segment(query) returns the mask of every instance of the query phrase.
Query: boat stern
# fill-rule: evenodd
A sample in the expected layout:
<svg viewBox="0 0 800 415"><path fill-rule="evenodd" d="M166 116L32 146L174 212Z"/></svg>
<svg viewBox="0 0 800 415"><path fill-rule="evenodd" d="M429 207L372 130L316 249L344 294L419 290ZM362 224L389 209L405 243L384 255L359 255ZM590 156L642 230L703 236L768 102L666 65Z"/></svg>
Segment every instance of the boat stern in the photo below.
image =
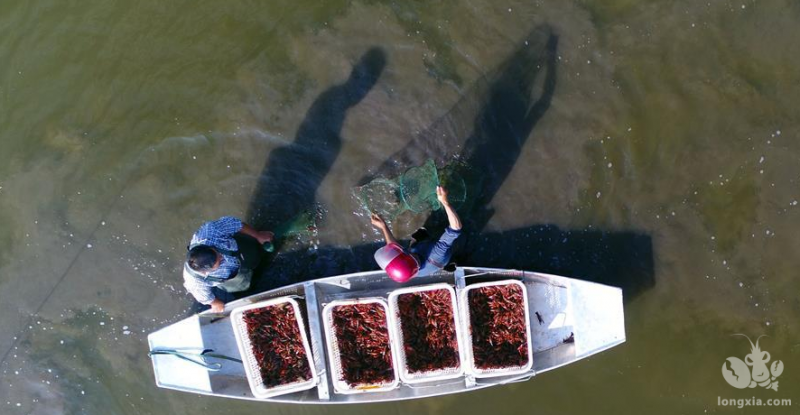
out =
<svg viewBox="0 0 800 415"><path fill-rule="evenodd" d="M622 289L585 281L571 280L570 292L571 302L574 308L575 324L575 357L579 359L601 352L622 343L626 340Z"/></svg>

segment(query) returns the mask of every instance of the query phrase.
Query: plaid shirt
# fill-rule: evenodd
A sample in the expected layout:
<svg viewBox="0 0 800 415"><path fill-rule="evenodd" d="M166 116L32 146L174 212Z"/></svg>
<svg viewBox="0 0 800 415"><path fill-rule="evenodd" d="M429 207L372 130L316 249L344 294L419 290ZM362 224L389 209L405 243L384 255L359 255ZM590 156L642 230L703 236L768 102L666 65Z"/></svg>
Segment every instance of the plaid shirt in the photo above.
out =
<svg viewBox="0 0 800 415"><path fill-rule="evenodd" d="M191 241L190 246L201 244L229 251L238 251L238 244L232 236L243 228L242 221L234 217L226 216L214 221L204 223L193 236ZM209 304L216 298L211 289L223 283L211 281L201 281L189 274L184 267L183 274L184 286L195 298L199 302L203 304ZM227 255L220 252L222 260L218 268L210 273L209 276L226 279L230 278L233 274L239 270L240 264L239 258Z"/></svg>

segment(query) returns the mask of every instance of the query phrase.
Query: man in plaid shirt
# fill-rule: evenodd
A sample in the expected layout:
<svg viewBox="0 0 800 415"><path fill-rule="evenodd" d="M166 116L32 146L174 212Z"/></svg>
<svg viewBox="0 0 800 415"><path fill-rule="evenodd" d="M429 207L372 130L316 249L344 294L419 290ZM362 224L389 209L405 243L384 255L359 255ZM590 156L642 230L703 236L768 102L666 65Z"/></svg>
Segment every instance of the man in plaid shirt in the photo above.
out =
<svg viewBox="0 0 800 415"><path fill-rule="evenodd" d="M268 231L259 231L235 217L226 216L216 220L204 223L193 236L188 248L187 259L183 269L184 286L194 297L200 303L211 306L213 312L223 312L225 300L232 298L227 293L242 291L248 289L252 278L253 270L258 264L261 254L260 245L266 242L272 242L274 235Z"/></svg>

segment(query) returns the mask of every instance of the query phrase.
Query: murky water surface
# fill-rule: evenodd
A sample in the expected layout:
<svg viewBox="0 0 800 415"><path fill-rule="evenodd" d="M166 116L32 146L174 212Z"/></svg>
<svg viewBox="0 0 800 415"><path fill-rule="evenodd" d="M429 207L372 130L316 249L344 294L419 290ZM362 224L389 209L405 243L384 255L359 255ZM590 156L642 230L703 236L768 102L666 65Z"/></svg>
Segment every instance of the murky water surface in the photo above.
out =
<svg viewBox="0 0 800 415"><path fill-rule="evenodd" d="M182 2L10 1L0 3L0 354L0 413L9 414L369 413L558 414L583 413L737 413L738 409L718 406L718 398L793 398L793 408L744 408L742 413L793 413L800 404L800 283L798 277L800 242L800 5L795 1L421 1ZM372 267L368 249L377 239L350 190L372 177L428 160L465 162L484 179L463 210L472 234L458 261L467 264L540 270L619 285L625 289L627 344L520 384L449 397L391 404L335 408L260 404L202 397L155 388L145 334L191 314L192 303L181 287L180 265L190 233L205 220L231 213L270 227L301 207L322 205L326 219L315 239L287 246L259 283L265 287ZM744 357L750 345L734 332L763 337L759 345L785 364L778 392L761 388L736 390L723 381L719 368L728 356ZM403 214L394 221L400 235L426 222L427 214Z"/></svg>

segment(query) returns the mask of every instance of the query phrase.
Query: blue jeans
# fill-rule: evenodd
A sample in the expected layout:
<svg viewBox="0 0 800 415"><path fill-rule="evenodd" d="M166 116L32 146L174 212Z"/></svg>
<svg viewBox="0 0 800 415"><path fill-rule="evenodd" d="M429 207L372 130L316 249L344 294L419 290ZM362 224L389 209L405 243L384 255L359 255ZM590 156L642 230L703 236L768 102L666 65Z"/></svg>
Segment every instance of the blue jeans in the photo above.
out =
<svg viewBox="0 0 800 415"><path fill-rule="evenodd" d="M449 227L447 227L442 235L435 241L430 239L420 242L409 249L410 252L418 256L420 263L420 269L416 276L423 276L432 274L444 268L449 262L453 254L453 246L458 237L461 235L461 230L454 230Z"/></svg>

